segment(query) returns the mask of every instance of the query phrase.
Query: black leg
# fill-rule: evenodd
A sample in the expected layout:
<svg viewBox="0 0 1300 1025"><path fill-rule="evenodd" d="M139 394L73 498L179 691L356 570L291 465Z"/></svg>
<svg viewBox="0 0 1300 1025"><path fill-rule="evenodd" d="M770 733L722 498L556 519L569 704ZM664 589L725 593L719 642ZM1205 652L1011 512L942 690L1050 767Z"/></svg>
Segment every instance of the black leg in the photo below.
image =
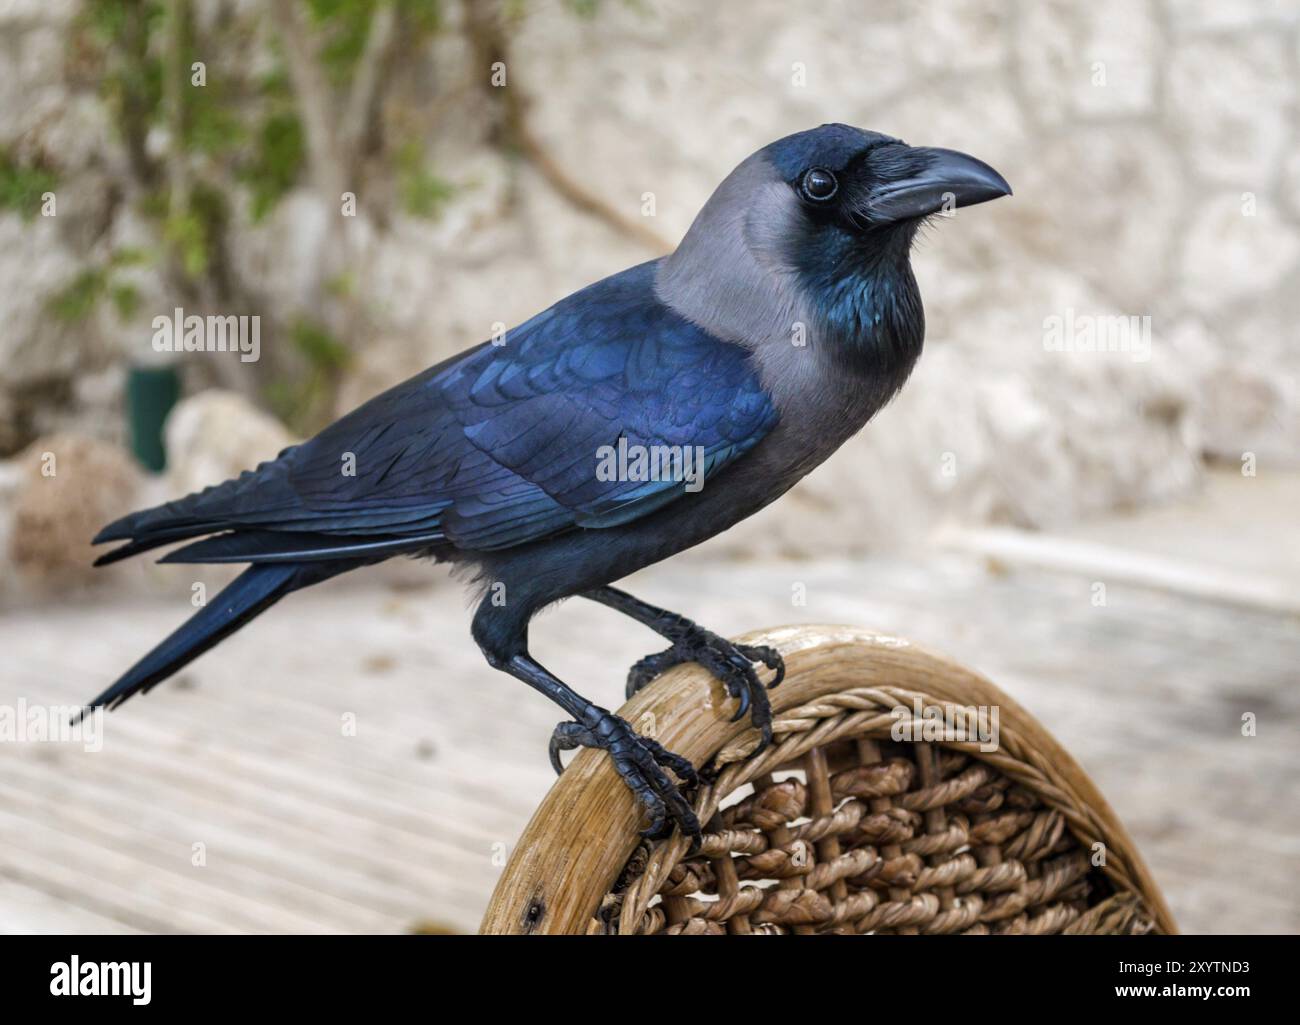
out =
<svg viewBox="0 0 1300 1025"><path fill-rule="evenodd" d="M690 762L647 737L635 733L628 722L580 696L527 654L523 622L505 632L500 626L507 621L484 602L475 618L474 634L490 664L537 689L562 707L573 719L558 725L550 741L550 756L557 773L563 771L559 752L582 746L600 748L609 754L617 771L649 816L652 824L642 833L649 838L666 835L668 818L697 843L701 833L699 822L689 804L663 769L671 770L686 786L698 785L698 776Z"/></svg>
<svg viewBox="0 0 1300 1025"><path fill-rule="evenodd" d="M775 671L774 679L766 687L776 687L784 678L784 663L778 652L771 647L734 644L678 614L648 604L618 589L606 586L587 592L583 596L624 613L668 639L672 646L664 651L647 656L636 663L629 672L626 690L629 697L667 669L684 662L698 662L724 683L730 694L739 700L734 722L748 712L761 737L759 751L767 746L772 739L770 701L753 665L756 661Z"/></svg>

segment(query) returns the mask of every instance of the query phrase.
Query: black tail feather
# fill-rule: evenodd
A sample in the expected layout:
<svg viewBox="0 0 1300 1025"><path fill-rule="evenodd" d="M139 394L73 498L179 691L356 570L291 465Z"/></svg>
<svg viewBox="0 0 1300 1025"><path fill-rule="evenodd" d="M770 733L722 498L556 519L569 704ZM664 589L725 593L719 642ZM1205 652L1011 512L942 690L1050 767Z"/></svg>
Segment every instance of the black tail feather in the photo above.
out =
<svg viewBox="0 0 1300 1025"><path fill-rule="evenodd" d="M430 531L421 535L398 537L391 535L329 535L316 533L263 530L247 530L220 534L199 540L167 554L159 561L163 563L272 563L313 562L346 558L383 558L424 549L444 539L442 531Z"/></svg>
<svg viewBox="0 0 1300 1025"><path fill-rule="evenodd" d="M111 686L89 703L90 708L103 706L115 708L134 694L150 690L213 646L239 629L291 591L322 581L360 564L352 561L338 561L331 563L255 565L246 570L202 608L133 666Z"/></svg>

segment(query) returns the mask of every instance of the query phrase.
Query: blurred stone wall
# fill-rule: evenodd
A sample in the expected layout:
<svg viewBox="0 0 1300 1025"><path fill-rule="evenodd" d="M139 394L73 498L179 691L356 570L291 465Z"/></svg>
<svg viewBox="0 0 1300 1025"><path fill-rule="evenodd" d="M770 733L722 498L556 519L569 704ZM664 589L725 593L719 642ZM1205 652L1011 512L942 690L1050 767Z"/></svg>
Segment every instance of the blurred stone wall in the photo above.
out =
<svg viewBox="0 0 1300 1025"><path fill-rule="evenodd" d="M906 390L870 427L784 501L710 546L714 552L841 553L902 543L946 522L1050 526L1094 513L1172 499L1196 487L1204 456L1236 461L1253 452L1262 471L1300 460L1300 114L1300 6L1292 0L1091 0L1009 3L1004 0L826 0L805 10L778 0L606 3L592 19L576 19L563 4L535 2L515 37L509 86L527 90L530 128L561 166L631 218L654 196L653 232L675 243L718 181L748 153L778 136L834 120L974 153L1006 174L1016 196L936 221L920 241L915 261L929 319L927 350ZM513 325L577 287L655 254L569 204L530 165L508 164L486 141L480 100L463 86L477 70L450 31L430 47L430 81L446 102L429 104L430 160L461 189L436 223L401 217L356 227L366 255L358 286L385 328L364 350L341 398L344 407L489 334L494 321ZM26 0L0 5L0 146L39 144L59 157L67 181L58 224L0 211L0 419L38 385L59 398L33 413L42 431L73 429L116 440L122 360L149 344L148 320L169 298L146 290L141 325L97 324L74 334L42 317L38 297L105 238L130 239L136 229L126 212L105 227L94 220L122 158L91 84L71 81L59 41L75 3ZM296 262L318 237L318 207L291 194L262 226L237 225L239 273L256 277L271 297L292 295ZM1055 351L1050 326L1113 325L1112 317L1134 318L1136 351Z"/></svg>

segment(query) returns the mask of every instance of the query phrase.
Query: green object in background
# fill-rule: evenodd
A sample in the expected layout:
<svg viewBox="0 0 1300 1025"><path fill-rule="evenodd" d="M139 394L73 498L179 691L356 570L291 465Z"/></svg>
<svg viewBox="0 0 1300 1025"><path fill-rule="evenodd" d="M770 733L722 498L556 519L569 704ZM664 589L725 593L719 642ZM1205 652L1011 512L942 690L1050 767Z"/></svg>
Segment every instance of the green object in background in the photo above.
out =
<svg viewBox="0 0 1300 1025"><path fill-rule="evenodd" d="M165 469L166 455L163 439L163 426L166 418L180 396L180 379L176 368L170 366L154 367L135 366L129 369L127 384L127 406L132 451L138 460L153 473Z"/></svg>

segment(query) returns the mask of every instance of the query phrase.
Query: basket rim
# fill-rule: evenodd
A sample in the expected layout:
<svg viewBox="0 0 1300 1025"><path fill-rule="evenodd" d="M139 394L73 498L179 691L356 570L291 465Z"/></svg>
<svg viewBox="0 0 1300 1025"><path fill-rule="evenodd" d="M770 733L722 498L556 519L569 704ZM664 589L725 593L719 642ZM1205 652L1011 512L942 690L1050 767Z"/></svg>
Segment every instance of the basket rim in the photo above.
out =
<svg viewBox="0 0 1300 1025"><path fill-rule="evenodd" d="M938 740L934 743L978 757L1035 792L1064 816L1067 827L1086 850L1097 840L1106 843L1106 865L1099 866L1119 890L1138 894L1160 933L1177 933L1174 919L1130 836L1088 775L1036 718L982 675L900 637L864 628L838 625L801 625L751 632L735 639L743 644L776 646L786 660L786 682L771 692L777 742L755 760L744 753L757 738L748 723L730 723L728 694L708 672L693 663L673 668L625 703L618 714L699 766L716 756L723 765L718 778L695 795L697 810L714 808L735 788L812 748L843 735L862 735L861 726L894 705L920 696L924 706L998 706L1000 739L996 751L984 752L971 742ZM513 850L489 904L480 931L486 933L586 933L638 843L639 811L608 760L598 751L584 750L576 757L543 800ZM687 853L688 840L678 835L655 845L640 877L628 888L625 898L647 905L667 871ZM635 904L624 904L625 921L635 921Z"/></svg>

